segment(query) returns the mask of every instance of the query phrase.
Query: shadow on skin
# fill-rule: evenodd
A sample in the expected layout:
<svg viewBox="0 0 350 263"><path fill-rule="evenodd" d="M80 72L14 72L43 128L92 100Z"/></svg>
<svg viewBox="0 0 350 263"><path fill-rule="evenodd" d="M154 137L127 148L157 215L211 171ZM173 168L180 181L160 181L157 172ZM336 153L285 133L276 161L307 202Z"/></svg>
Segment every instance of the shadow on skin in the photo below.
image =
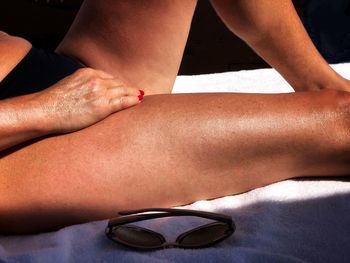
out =
<svg viewBox="0 0 350 263"><path fill-rule="evenodd" d="M33 139L29 140L11 147L4 150L0 151L0 159L4 158L9 155L23 148L31 145L35 143L50 137L59 136L56 134L54 135L48 135Z"/></svg>

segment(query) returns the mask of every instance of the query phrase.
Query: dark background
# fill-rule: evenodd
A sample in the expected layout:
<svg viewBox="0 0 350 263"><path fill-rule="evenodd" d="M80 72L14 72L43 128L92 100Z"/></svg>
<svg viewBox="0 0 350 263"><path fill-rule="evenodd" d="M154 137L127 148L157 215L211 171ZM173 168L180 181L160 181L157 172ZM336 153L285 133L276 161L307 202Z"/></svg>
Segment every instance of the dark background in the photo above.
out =
<svg viewBox="0 0 350 263"><path fill-rule="evenodd" d="M266 63L260 58L242 41L231 33L223 24L217 16L207 0L199 0L196 12L192 23L192 27L180 70L180 74L196 74L268 67ZM0 30L29 39L36 46L54 49L66 33L78 10L82 0L9 0L0 2ZM317 47L325 58L331 63L350 61L350 0L296 0L295 3L309 33Z"/></svg>

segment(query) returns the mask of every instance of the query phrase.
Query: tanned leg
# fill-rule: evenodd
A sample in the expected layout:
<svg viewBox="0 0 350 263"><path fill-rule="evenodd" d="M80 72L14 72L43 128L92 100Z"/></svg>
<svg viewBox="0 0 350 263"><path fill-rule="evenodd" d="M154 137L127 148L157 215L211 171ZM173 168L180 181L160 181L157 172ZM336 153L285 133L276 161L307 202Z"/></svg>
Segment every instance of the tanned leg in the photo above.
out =
<svg viewBox="0 0 350 263"><path fill-rule="evenodd" d="M299 176L344 175L350 172L350 134L350 100L347 92L321 91L274 95L238 94L207 94L161 95L148 96L140 105L113 115L98 124L74 133L43 139L4 153L0 160L0 232L17 233L52 230L66 225L115 216L118 210L146 207L166 207L184 204L203 199L209 199L242 192L288 178Z"/></svg>
<svg viewBox="0 0 350 263"><path fill-rule="evenodd" d="M196 0L132 0L128 1L118 0L107 0L101 1L85 0L70 30L56 51L66 55L77 58L90 67L103 70L125 80L130 86L145 90L147 95L161 93L170 93L179 68L184 49L187 39L192 18L196 4Z"/></svg>
<svg viewBox="0 0 350 263"><path fill-rule="evenodd" d="M319 175L343 175L349 172L350 126L350 101L348 93L323 91L275 95L237 94L200 94L148 96L140 105L113 115L95 125L74 133L42 139L3 153L0 160L0 233L20 233L52 230L66 225L115 216L118 210L146 207L181 205L201 199L208 199L242 192L291 177ZM169 92L176 74L194 7L196 1L97 1L87 0L84 5L72 29L58 51L79 58L89 66L106 70L125 79L133 86L144 87L149 94ZM94 19L92 12L100 14Z"/></svg>

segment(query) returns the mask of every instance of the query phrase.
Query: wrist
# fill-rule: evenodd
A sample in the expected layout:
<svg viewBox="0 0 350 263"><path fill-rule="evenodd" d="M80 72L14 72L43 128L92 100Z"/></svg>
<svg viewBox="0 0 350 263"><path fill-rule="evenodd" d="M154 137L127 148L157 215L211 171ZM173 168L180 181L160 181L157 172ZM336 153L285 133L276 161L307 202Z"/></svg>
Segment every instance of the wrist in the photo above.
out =
<svg viewBox="0 0 350 263"><path fill-rule="evenodd" d="M53 120L54 118L48 114L48 110L42 105L44 105L41 100L37 93L29 94L30 95L21 96L21 101L18 102L24 107L25 107L24 111L21 111L29 117L26 118L27 128L39 136L47 135L55 132L55 129Z"/></svg>

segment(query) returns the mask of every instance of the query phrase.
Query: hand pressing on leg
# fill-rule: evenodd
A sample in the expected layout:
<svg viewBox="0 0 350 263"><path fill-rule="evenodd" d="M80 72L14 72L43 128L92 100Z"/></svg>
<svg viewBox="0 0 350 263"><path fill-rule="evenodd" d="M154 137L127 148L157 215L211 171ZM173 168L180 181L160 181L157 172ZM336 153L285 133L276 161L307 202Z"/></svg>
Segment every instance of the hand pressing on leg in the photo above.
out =
<svg viewBox="0 0 350 263"><path fill-rule="evenodd" d="M100 121L111 114L136 105L140 103L144 95L144 91L128 87L121 81L106 73L88 68L84 68L65 78L47 89L39 92L0 101L0 151L20 143L39 137L56 133L66 133L73 132L88 127Z"/></svg>
<svg viewBox="0 0 350 263"><path fill-rule="evenodd" d="M52 132L59 133L63 133L75 131L87 127L100 121L113 113L137 105L143 98L144 92L135 88L127 87L120 81L111 75L101 71L85 68L78 71L72 75L62 80L50 88L39 93L33 98L40 106L45 116L44 119Z"/></svg>

